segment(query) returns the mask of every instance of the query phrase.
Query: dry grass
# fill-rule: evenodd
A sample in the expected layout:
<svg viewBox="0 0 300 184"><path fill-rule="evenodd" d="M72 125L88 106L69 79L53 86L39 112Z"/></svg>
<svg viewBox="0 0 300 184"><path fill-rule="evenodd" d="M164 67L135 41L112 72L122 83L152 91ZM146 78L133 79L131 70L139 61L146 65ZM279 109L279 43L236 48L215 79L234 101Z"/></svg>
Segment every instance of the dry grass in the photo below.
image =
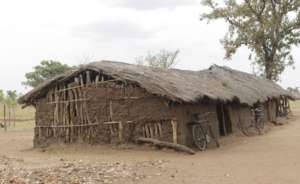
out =
<svg viewBox="0 0 300 184"><path fill-rule="evenodd" d="M16 109L16 117L15 117L17 120L22 119L28 119L25 121L16 121L16 122L12 120L9 122L7 122L7 130L10 131L16 131L20 132L25 131L32 131L34 127L34 120L35 110L33 107L29 107L24 109L21 108L21 106L17 106ZM0 104L0 124L4 117L4 109L3 104ZM8 118L8 109L6 109L6 121ZM4 128L0 128L0 132L4 131ZM12 118L14 118L13 116Z"/></svg>
<svg viewBox="0 0 300 184"><path fill-rule="evenodd" d="M14 131L22 132L27 131L33 131L35 124L34 126L34 121L18 121L20 122L15 122L7 123L7 131L11 132ZM0 128L0 132L3 132L4 130L4 128Z"/></svg>
<svg viewBox="0 0 300 184"><path fill-rule="evenodd" d="M16 108L16 117L14 118L19 119L34 119L35 109L32 107L28 107L24 109L22 109L22 107L18 105ZM0 119L3 119L4 115L4 109L3 104L0 104ZM8 109L6 109L6 117L8 117Z"/></svg>
<svg viewBox="0 0 300 184"><path fill-rule="evenodd" d="M294 101L293 103L293 101L289 104L291 104L291 108L294 109L298 109L299 111L300 107L300 101L298 100L299 101Z"/></svg>

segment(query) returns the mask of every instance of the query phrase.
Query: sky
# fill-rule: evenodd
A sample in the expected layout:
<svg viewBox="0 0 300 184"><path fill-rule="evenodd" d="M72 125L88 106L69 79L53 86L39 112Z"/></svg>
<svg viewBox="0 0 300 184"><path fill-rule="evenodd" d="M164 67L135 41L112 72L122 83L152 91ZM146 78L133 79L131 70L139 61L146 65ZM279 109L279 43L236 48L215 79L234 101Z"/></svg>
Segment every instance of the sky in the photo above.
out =
<svg viewBox="0 0 300 184"><path fill-rule="evenodd" d="M231 61L224 60L224 50L219 40L223 37L227 30L227 24L222 21L216 21L209 23L199 20L200 14L207 10L200 5L200 0L117 0L110 1L104 0L13 0L6 1L0 0L0 89L7 90L16 90L23 93L31 89L21 85L25 78L25 73L32 71L33 67L39 64L41 60L56 60L71 65L83 64L93 61L110 60L134 63L136 57L144 55L150 51L155 52L162 49L173 50L180 49L179 61L176 67L180 69L197 70L208 68L212 64L224 65L247 72L252 72L251 63L248 59L248 52L247 48L241 48ZM296 61L295 70L288 68L281 77L280 84L284 87L300 87L299 75L300 71L300 48L294 48L293 53Z"/></svg>

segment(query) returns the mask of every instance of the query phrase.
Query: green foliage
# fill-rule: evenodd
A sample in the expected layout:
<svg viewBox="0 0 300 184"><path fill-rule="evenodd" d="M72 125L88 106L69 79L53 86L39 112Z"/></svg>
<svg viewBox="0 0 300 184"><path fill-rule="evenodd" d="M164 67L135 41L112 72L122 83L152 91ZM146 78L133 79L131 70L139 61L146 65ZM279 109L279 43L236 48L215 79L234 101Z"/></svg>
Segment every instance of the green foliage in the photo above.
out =
<svg viewBox="0 0 300 184"><path fill-rule="evenodd" d="M219 0L202 0L202 4L210 8L212 10L208 13L201 14L201 20L209 20L223 19L229 23L229 27L228 32L221 41L226 51L225 59L230 59L241 46L246 46L250 51L249 59L253 59L253 63L259 68L261 73L267 78L275 81L279 80L280 74L284 71L287 66L293 66L294 60L291 52L292 46L297 46L300 42L300 0L225 0L220 5Z"/></svg>
<svg viewBox="0 0 300 184"><path fill-rule="evenodd" d="M18 96L16 91L14 90L10 90L6 91L6 93L3 92L3 90L0 90L0 104L5 104L10 107L16 107L17 105L17 98Z"/></svg>
<svg viewBox="0 0 300 184"><path fill-rule="evenodd" d="M136 62L138 65L142 65L149 66L155 68L164 69L168 69L174 66L177 62L177 58L180 51L178 50L174 51L163 50L161 50L157 53L153 53L149 52L146 56L141 56L136 58Z"/></svg>
<svg viewBox="0 0 300 184"><path fill-rule="evenodd" d="M0 103L3 102L4 102L5 96L3 90L0 90Z"/></svg>
<svg viewBox="0 0 300 184"><path fill-rule="evenodd" d="M36 87L37 86L43 82L60 74L62 74L74 68L65 64L63 64L57 61L47 60L43 60L45 61L41 61L40 65L34 67L34 71L29 73L25 74L25 76L27 80L21 84L32 87Z"/></svg>

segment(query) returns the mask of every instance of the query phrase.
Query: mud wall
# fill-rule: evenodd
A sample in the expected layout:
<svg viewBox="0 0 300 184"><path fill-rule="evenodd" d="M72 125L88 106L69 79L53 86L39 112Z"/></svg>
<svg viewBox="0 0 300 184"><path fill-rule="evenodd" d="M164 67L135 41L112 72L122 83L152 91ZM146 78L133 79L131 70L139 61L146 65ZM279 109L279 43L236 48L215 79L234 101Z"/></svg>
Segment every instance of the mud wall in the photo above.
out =
<svg viewBox="0 0 300 184"><path fill-rule="evenodd" d="M187 124L191 119L192 114L196 113L215 112L215 106L211 104L175 104L167 101L163 98L149 94L143 89L139 87L129 86L125 88L118 88L118 86L107 86L100 88L90 88L87 93L90 100L88 107L90 113L89 117L95 117L99 122L119 121L125 122L124 127L124 138L126 142L132 142L138 137L152 137L161 140L171 142L173 141L173 137L172 126L169 120L175 120L177 123L177 139L179 144L192 145L192 140L190 128ZM118 142L117 126L114 127L114 133L110 132L108 126L103 125L102 128L99 126L98 141L102 143L113 143ZM218 123L216 115L209 116L211 122L212 122L215 135L218 136ZM145 126L152 129L154 135L146 135L145 130ZM161 128L161 133L156 133L156 127L159 124ZM109 107L109 102L111 105L113 114L110 118ZM132 99L125 99L130 97Z"/></svg>
<svg viewBox="0 0 300 184"><path fill-rule="evenodd" d="M248 127L250 125L252 116L251 110L249 106L244 105L232 104L228 104L227 106L232 124L233 129L233 133L234 132L240 131L239 128L241 125L242 123L244 127ZM275 122L276 120L276 108L277 110L276 104L276 100L272 99L274 100L270 100L264 103L264 115L262 120L265 122Z"/></svg>
<svg viewBox="0 0 300 184"><path fill-rule="evenodd" d="M203 104L180 104L176 105L171 108L171 111L177 119L179 123L179 129L182 131L181 136L181 142L186 145L189 146L194 146L191 129L188 124L188 123L192 121L191 117L192 117L193 114L198 113L203 114L207 112L213 113L207 117L212 126L213 131L215 136L219 139L219 125L216 112L216 104L207 103ZM215 144L212 141L211 144Z"/></svg>
<svg viewBox="0 0 300 184"><path fill-rule="evenodd" d="M79 112L73 112L71 107L73 102L65 102L62 108L57 113L55 109L58 103L53 103L53 94L49 94L46 98L40 99L36 105L36 121L35 136L34 140L35 146L46 145L55 142L71 143L80 141L84 142L101 144L120 143L120 125L112 122L122 122L122 142L132 142L138 137L150 137L159 139L164 141L173 142L173 131L171 121L173 120L177 122L177 140L179 144L193 145L190 128L187 123L191 121L192 114L196 113L215 112L215 106L211 104L175 104L160 97L149 94L143 89L133 85L124 86L111 83L103 85L85 87L82 98L86 99L86 102L77 102L76 106L81 105L87 108L80 111L87 111L86 118L82 119ZM219 136L217 116L212 114L209 118L213 125L213 129L216 136ZM65 126L67 121L73 126ZM55 119L56 115L59 120Z"/></svg>
<svg viewBox="0 0 300 184"><path fill-rule="evenodd" d="M268 100L267 104L268 120L271 122L276 122L277 114L277 106L276 99L273 99L269 101Z"/></svg>
<svg viewBox="0 0 300 184"><path fill-rule="evenodd" d="M227 106L230 118L232 125L233 132L238 132L242 122L245 125L250 125L250 121L252 114L251 116L251 111L249 107L248 106L244 106L235 104L228 104Z"/></svg>

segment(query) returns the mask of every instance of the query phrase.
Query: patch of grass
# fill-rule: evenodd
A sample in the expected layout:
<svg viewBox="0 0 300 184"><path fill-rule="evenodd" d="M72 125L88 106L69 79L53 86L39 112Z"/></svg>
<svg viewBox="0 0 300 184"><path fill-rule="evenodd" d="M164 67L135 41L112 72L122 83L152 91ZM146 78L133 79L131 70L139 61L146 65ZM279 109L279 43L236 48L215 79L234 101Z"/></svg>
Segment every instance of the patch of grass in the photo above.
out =
<svg viewBox="0 0 300 184"><path fill-rule="evenodd" d="M19 105L16 108L15 112L16 114L16 119L34 119L35 115L35 109L32 107L28 107L24 109ZM4 115L4 108L3 104L0 103L0 119L3 119ZM8 118L8 109L6 109L6 118Z"/></svg>
<svg viewBox="0 0 300 184"><path fill-rule="evenodd" d="M300 109L300 101L299 100L297 101L291 101L290 104L292 109Z"/></svg>
<svg viewBox="0 0 300 184"><path fill-rule="evenodd" d="M10 132L15 132L13 131L20 132L29 131L33 131L33 130L35 126L35 125L34 121L18 121L20 122L15 122L7 123L7 131ZM0 128L0 132L4 131L4 128Z"/></svg>

